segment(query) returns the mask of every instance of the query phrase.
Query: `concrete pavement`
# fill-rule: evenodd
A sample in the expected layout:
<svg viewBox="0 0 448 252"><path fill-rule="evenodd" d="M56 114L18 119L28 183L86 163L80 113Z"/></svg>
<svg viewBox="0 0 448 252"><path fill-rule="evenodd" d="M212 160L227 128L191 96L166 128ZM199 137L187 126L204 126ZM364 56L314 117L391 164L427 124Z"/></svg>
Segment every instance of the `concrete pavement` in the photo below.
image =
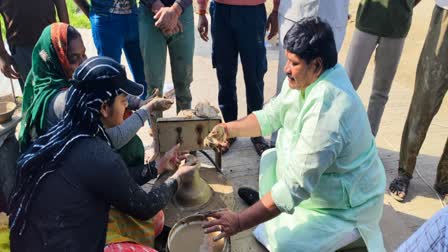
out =
<svg viewBox="0 0 448 252"><path fill-rule="evenodd" d="M384 216L381 224L387 250L392 251L424 222L442 207L441 203L432 188L435 178L435 171L446 140L448 136L448 104L445 99L444 104L432 123L421 151L407 201L399 204L386 193L384 203ZM402 58L389 98L377 138L377 145L386 170L388 183L396 176L401 135L413 90L413 84L417 62L426 33L433 6L433 1L423 1L415 10L414 21L406 43ZM238 187L245 186L258 187L258 171L259 159L253 148L249 139L241 138L223 158L223 167L225 175L233 184L236 193ZM203 42L196 34L196 48L194 60L194 80L191 87L194 104L202 100L209 100L213 105L217 105L217 79L210 59L211 42ZM277 64L277 49L268 50L269 69L265 77L265 101L269 100L275 93ZM232 238L232 251L264 251L254 240L248 230ZM368 103L373 76L373 63L372 61L365 75L363 83L358 91L364 103ZM237 79L238 86L239 116L244 117L246 109L246 103L244 82L240 66ZM354 22L349 22L343 48L340 53L340 63L344 62L351 39L351 35L354 28ZM92 41L90 30L81 30L89 56L97 55ZM146 128L138 133L143 137L145 144L151 144ZM9 92L5 88L5 80L0 77L0 95ZM350 10L352 17L356 17L356 1L351 1ZM237 211L245 207L243 202L235 195ZM176 113L172 108L164 116L172 116ZM168 68L166 82L171 83L170 72Z"/></svg>

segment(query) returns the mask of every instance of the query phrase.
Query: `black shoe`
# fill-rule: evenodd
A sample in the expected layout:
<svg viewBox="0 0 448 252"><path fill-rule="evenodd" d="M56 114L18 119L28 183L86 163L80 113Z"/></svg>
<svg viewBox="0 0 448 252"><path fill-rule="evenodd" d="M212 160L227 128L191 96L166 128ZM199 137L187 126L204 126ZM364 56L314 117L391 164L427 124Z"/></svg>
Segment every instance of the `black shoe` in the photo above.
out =
<svg viewBox="0 0 448 252"><path fill-rule="evenodd" d="M252 137L251 140L258 155L261 156L264 151L270 148L269 144L266 141L263 137Z"/></svg>
<svg viewBox="0 0 448 252"><path fill-rule="evenodd" d="M258 201L259 201L259 195L257 191L253 189L247 187L243 187L238 189L238 194L241 199L248 205L251 206L254 204Z"/></svg>

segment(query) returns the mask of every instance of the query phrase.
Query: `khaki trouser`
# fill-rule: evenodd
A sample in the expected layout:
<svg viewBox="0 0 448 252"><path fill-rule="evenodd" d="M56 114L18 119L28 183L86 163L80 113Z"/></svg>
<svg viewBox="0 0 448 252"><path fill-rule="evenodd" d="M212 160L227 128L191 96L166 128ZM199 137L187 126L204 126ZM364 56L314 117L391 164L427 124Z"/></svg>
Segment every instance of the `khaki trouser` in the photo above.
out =
<svg viewBox="0 0 448 252"><path fill-rule="evenodd" d="M448 89L448 11L437 6L434 9L429 29L420 57L417 68L414 92L403 132L400 152L399 169L399 174L411 177L415 168L417 156L425 138L427 131L432 120L438 111L443 101L445 95ZM435 187L438 192L443 194L448 193L448 138L443 153L437 169L437 175Z"/></svg>
<svg viewBox="0 0 448 252"><path fill-rule="evenodd" d="M154 14L150 12L147 7L142 5L139 9L139 24L140 46L144 63L144 71L148 88L148 94L151 95L155 88L162 92L164 87L166 66L167 50L169 53L171 68L171 73L175 91L177 113L181 110L190 109L192 98L190 90L190 85L193 80L193 66L194 44L194 26L193 9L191 6L185 9L179 19L183 26L183 31L171 36L165 36L155 24Z"/></svg>
<svg viewBox="0 0 448 252"><path fill-rule="evenodd" d="M391 38L378 36L355 29L345 65L346 71L356 91L363 80L364 74L373 52L375 50L375 65L372 89L369 101L367 112L373 136L377 134L381 120L393 81L401 56L405 38Z"/></svg>

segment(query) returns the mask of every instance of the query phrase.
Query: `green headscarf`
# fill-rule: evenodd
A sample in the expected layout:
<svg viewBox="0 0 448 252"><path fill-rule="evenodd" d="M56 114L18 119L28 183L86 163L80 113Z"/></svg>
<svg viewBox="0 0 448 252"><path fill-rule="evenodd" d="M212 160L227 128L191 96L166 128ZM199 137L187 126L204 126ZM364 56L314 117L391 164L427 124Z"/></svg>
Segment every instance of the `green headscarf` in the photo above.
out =
<svg viewBox="0 0 448 252"><path fill-rule="evenodd" d="M67 63L66 55L63 51L66 47L63 42L66 41L68 25L61 23L55 23L46 27L43 32L33 50L32 57L32 68L26 80L23 97L22 111L24 114L19 135L19 142L22 153L29 145L33 136L39 136L43 134L44 124L46 121L46 113L50 100L62 89L70 86L65 70L62 65Z"/></svg>

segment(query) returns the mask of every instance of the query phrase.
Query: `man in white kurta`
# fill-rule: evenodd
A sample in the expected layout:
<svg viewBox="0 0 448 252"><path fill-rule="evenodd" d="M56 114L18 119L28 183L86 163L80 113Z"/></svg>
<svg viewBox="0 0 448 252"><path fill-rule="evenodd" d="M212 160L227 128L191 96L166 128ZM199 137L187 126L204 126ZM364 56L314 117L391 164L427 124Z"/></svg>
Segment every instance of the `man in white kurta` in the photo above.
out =
<svg viewBox="0 0 448 252"><path fill-rule="evenodd" d="M283 41L286 34L293 25L293 24L306 17L319 17L323 20L329 23L333 31L337 50L340 51L345 36L348 17L349 0L280 0L278 12L278 34L279 42L278 46L279 50L279 60L277 76L277 83L276 94L280 93L283 81L285 77L283 70L283 68L287 60L284 51L284 46ZM271 139L271 144L275 144L276 135L275 133Z"/></svg>
<svg viewBox="0 0 448 252"><path fill-rule="evenodd" d="M269 240L269 245L272 251L296 251L292 248L300 248L300 251L331 251L345 237L357 229L365 241L370 251L384 251L379 222L382 215L383 197L386 184L384 168L378 154L365 110L361 101L352 86L344 68L339 64L325 71L319 79L302 91L289 88L287 79L285 80L281 93L261 110L254 112L261 128L262 135L268 135L279 129L276 148L265 152L261 159L259 185L261 196L271 191L274 202L282 212L279 216L265 223L266 230Z"/></svg>
<svg viewBox="0 0 448 252"><path fill-rule="evenodd" d="M361 236L370 251L385 251L379 224L383 207L383 199L386 183L384 168L378 154L365 109L342 66L337 63L337 52L331 27L319 18L306 18L295 24L285 36L287 62L284 69L287 76L285 80L280 94L262 109L240 120L216 126L209 137L225 144L222 138L264 135L268 135L277 129L279 133L276 147L265 152L260 161L259 193L260 199L248 208L238 213L226 210L211 214L215 219L204 225L205 232L221 231L221 236L229 236L263 223L267 239L267 247L272 251L334 251L345 245L340 243L355 233Z"/></svg>

